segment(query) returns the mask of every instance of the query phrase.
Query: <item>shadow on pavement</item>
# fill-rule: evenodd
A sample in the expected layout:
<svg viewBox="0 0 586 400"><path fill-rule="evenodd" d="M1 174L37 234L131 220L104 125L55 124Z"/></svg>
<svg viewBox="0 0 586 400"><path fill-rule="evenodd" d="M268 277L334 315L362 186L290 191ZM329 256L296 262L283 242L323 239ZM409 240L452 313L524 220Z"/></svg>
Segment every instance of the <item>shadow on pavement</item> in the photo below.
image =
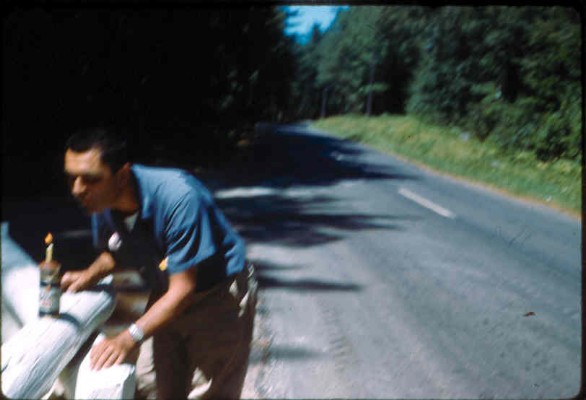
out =
<svg viewBox="0 0 586 400"><path fill-rule="evenodd" d="M323 280L305 277L301 278L293 278L285 279L275 276L276 273L284 271L294 271L301 270L305 267L298 265L287 265L283 266L279 264L255 261L253 262L260 288L264 290L269 289L278 289L308 291L325 291L356 292L362 290L362 286L353 283L325 281Z"/></svg>
<svg viewBox="0 0 586 400"><path fill-rule="evenodd" d="M322 355L315 351L298 346L274 345L271 344L270 351L270 355L271 359L291 360L290 361L322 357ZM266 363L265 355L261 353L258 354L252 353L249 361L249 365L254 365Z"/></svg>
<svg viewBox="0 0 586 400"><path fill-rule="evenodd" d="M344 284L328 282L310 279L288 280L280 279L272 277L263 276L263 274L259 274L257 279L261 289L274 289L299 290L305 291L309 290L314 291L360 291L362 286L354 284Z"/></svg>
<svg viewBox="0 0 586 400"><path fill-rule="evenodd" d="M249 241L299 247L319 245L340 239L345 235L361 230L402 230L400 222L413 218L388 215L376 215L364 210L357 213L347 209L336 195L324 195L323 188L331 187L345 180L379 180L383 181L419 179L419 178L387 163L383 164L366 149L348 141L316 133L301 125L274 126L262 123L257 129L258 137L243 156L223 172L230 186L222 185L218 189L226 190L231 187L241 189L264 188L268 191L217 199L218 203L244 238ZM321 193L308 196L297 196L289 194L285 190L301 186L305 190L322 189Z"/></svg>
<svg viewBox="0 0 586 400"><path fill-rule="evenodd" d="M219 199L218 203L239 232L248 241L267 243L273 243L288 247L302 247L319 245L341 239L344 235L361 230L400 230L404 229L398 223L408 218L403 217L362 213L354 213L345 210L343 206L336 204L336 199L327 197L298 199L285 195L272 194L268 195L249 197L238 197L227 199Z"/></svg>
<svg viewBox="0 0 586 400"><path fill-rule="evenodd" d="M305 348L280 345L276 345L271 347L271 358L292 360L312 358L320 357L321 355L314 351L309 350Z"/></svg>
<svg viewBox="0 0 586 400"><path fill-rule="evenodd" d="M257 128L258 135L257 140L247 151L229 170L230 181L237 185L245 186L265 184L275 187L287 187L293 185L304 185L327 186L346 179L391 179L395 180L418 179L415 176L395 168L359 159L366 153L364 149L349 141L318 134L309 130L303 125L293 125L275 126L264 124Z"/></svg>

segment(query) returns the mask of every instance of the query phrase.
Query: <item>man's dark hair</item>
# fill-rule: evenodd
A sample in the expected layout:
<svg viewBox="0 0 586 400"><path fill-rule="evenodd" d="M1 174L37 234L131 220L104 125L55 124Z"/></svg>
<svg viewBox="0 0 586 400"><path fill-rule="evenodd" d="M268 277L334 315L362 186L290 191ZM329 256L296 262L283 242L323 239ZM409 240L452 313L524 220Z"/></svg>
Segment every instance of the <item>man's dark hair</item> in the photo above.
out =
<svg viewBox="0 0 586 400"><path fill-rule="evenodd" d="M98 148L101 152L101 160L110 167L113 173L119 170L128 160L127 146L126 142L121 134L113 129L101 127L79 130L69 137L66 143L66 150L69 149L75 152L83 152Z"/></svg>

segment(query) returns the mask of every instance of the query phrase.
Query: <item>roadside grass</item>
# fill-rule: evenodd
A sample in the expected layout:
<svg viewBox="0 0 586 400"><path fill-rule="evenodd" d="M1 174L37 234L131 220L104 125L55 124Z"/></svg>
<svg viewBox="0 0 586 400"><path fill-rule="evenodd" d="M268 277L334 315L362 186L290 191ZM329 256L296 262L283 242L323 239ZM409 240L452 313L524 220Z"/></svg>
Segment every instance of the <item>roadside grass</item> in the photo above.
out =
<svg viewBox="0 0 586 400"><path fill-rule="evenodd" d="M385 115L374 117L355 115L346 115L327 118L316 121L311 126L342 138L366 144L381 151L402 157L435 170L478 183L521 197L540 202L566 212L576 217L581 215L581 164L567 160L560 160L549 162L541 162L528 152L504 152L489 141L481 142L472 135L454 127L444 127L425 123L412 116L396 115Z"/></svg>

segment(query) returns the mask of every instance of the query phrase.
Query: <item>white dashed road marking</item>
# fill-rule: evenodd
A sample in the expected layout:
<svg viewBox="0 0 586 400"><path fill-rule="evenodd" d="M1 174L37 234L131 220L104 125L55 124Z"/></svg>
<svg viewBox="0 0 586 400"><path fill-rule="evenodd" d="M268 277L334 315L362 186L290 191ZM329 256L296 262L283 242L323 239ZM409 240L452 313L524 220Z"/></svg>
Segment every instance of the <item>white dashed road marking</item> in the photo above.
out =
<svg viewBox="0 0 586 400"><path fill-rule="evenodd" d="M214 197L218 199L226 199L242 197L253 197L273 195L279 192L275 189L262 187L254 187L250 188L245 187L241 188L236 188L230 189L220 190L214 193Z"/></svg>
<svg viewBox="0 0 586 400"><path fill-rule="evenodd" d="M398 192L400 194L406 198L442 216L448 218L453 219L455 218L455 214L448 210L436 204L431 201L420 196L405 188L400 188Z"/></svg>

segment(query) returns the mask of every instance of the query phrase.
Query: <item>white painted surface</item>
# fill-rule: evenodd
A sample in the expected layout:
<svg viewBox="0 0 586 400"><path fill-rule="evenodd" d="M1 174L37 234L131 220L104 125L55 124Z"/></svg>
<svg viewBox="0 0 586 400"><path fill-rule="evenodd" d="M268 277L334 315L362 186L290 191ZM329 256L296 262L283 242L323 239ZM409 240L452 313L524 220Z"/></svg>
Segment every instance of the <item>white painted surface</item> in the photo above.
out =
<svg viewBox="0 0 586 400"><path fill-rule="evenodd" d="M409 190L404 188L400 188L398 193L423 207L428 209L446 218L455 219L455 214L449 210Z"/></svg>
<svg viewBox="0 0 586 400"><path fill-rule="evenodd" d="M95 289L76 293L64 293L61 299L61 312L59 318L44 317L28 323L8 341L2 345L2 393L9 398L22 398L31 399L40 398L51 389L53 384L61 372L92 333L109 318L115 307L114 293L110 290L112 277L104 279Z"/></svg>
<svg viewBox="0 0 586 400"><path fill-rule="evenodd" d="M86 346L84 354L79 354L75 358L67 367L59 377L64 387L66 398L91 400L96 399L133 399L135 393L136 381L135 366L127 363L114 366L97 371L90 369L90 347ZM106 337L102 333L93 341L92 346L98 343Z"/></svg>
<svg viewBox="0 0 586 400"><path fill-rule="evenodd" d="M37 319L39 295L39 268L33 259L15 242L10 238L8 230L9 228L7 223L2 223L1 240L2 299L3 313L3 321L6 313L10 313L12 318L16 324L20 327ZM2 343L6 342L14 332L11 325L9 330L2 325Z"/></svg>
<svg viewBox="0 0 586 400"><path fill-rule="evenodd" d="M219 190L214 193L214 197L218 199L243 198L273 195L279 192L275 189L263 187L254 187L250 188L246 187L238 187L238 188Z"/></svg>

